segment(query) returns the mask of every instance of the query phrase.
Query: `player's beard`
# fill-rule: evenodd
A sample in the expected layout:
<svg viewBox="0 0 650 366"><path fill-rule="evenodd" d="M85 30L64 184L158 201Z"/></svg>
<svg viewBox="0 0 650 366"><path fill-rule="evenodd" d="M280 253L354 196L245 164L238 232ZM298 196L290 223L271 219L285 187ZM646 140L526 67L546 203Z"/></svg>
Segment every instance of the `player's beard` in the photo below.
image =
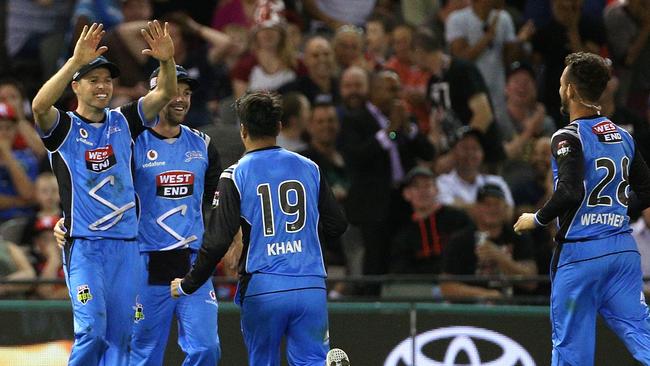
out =
<svg viewBox="0 0 650 366"><path fill-rule="evenodd" d="M566 96L562 95L561 96L561 104L560 111L561 115L569 117L569 112L568 99Z"/></svg>

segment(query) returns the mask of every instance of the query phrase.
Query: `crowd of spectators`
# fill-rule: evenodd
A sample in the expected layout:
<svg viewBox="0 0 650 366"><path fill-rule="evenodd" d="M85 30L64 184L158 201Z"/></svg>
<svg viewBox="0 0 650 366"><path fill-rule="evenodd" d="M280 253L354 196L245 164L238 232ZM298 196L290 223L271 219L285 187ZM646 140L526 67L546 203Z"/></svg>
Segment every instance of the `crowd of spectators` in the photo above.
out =
<svg viewBox="0 0 650 366"><path fill-rule="evenodd" d="M550 135L569 121L560 113L559 82L566 55L582 50L610 58L613 77L601 101L603 113L632 134L646 161L650 161L650 0L226 0L175 2L155 0L8 0L0 11L0 253L0 279L61 278L61 258L50 231L61 214L57 188L43 146L33 126L30 103L37 87L50 77L67 57L82 27L93 22L104 23L106 56L121 68L121 77L115 81L114 106L147 94L149 74L157 66L140 53L144 43L138 32L153 18L169 22L175 46L175 60L200 82L185 124L211 134L227 167L243 153L232 108L233 101L248 90L275 90L283 95L283 127L277 144L315 160L344 208L351 225L341 240L323 245L331 270L351 275L416 274L445 275L547 275L553 248L554 227L542 228L518 237L511 229L515 216L539 208L551 194ZM510 287L491 281L469 284L444 280L432 291L432 297L481 297L493 299L514 294L548 294L548 285L526 282ZM631 202L630 215L644 263L644 273L650 276L650 213L638 211ZM0 296L67 297L65 286L48 284L38 286L0 285ZM382 286L361 287L337 283L330 291L331 297L380 293ZM57 104L68 111L76 103L70 91Z"/></svg>

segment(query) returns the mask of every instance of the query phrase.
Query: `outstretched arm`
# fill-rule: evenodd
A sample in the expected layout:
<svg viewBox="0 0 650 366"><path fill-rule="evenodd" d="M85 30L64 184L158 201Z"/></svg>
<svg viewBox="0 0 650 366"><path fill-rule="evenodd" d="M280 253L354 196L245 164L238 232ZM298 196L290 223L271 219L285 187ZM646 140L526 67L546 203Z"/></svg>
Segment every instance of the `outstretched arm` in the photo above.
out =
<svg viewBox="0 0 650 366"><path fill-rule="evenodd" d="M83 29L74 49L73 56L64 64L62 68L49 79L40 89L33 100L32 107L34 118L39 127L44 131L48 131L54 124L58 117L58 111L53 107L54 103L58 100L71 80L75 72L79 70L82 66L90 62L107 51L107 46L97 47L105 32L102 24L93 23L90 27L86 26Z"/></svg>
<svg viewBox="0 0 650 366"><path fill-rule="evenodd" d="M141 29L141 33L150 48L142 50L143 54L156 58L160 63L160 70L156 87L143 98L142 105L142 110L147 121L153 120L158 114L173 97L177 89L177 83L174 57L174 46L168 30L168 22L162 28L158 21L148 22L148 29Z"/></svg>

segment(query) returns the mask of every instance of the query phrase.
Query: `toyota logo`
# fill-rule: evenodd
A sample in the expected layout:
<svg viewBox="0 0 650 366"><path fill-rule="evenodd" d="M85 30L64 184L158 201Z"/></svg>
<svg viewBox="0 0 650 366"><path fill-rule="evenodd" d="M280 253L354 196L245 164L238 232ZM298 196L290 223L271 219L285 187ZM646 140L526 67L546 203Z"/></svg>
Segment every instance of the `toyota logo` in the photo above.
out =
<svg viewBox="0 0 650 366"><path fill-rule="evenodd" d="M465 326L456 326L431 330L415 336L415 362L413 362L412 339L408 338L392 350L383 366L398 366L402 365L425 366L457 366L456 359L460 354L464 354L469 360L469 364L463 364L469 366L535 366L535 363L529 353L519 344L510 338L499 333L487 329ZM491 343L501 349L502 353L497 359L482 360L474 340L480 340ZM439 341L445 343L450 340L442 360L434 360L422 354L422 348L427 345Z"/></svg>

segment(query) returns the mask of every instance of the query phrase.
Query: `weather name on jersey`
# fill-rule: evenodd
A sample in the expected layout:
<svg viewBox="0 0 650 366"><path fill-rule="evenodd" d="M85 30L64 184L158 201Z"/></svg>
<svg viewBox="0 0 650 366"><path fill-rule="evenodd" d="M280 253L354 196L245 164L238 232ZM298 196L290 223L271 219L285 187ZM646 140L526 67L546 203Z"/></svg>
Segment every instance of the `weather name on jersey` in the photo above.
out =
<svg viewBox="0 0 650 366"><path fill-rule="evenodd" d="M588 225L597 224L607 225L615 227L621 227L625 221L626 216L612 213L588 213L581 216L581 224L584 226Z"/></svg>
<svg viewBox="0 0 650 366"><path fill-rule="evenodd" d="M86 165L87 169L93 172L97 173L106 171L115 166L117 162L111 144L106 146L91 150L87 150L85 153L85 157Z"/></svg>
<svg viewBox="0 0 650 366"><path fill-rule="evenodd" d="M618 131L616 125L610 121L604 121L597 124L592 127L592 131L597 137L600 142L607 143L617 143L622 142L622 136Z"/></svg>
<svg viewBox="0 0 650 366"><path fill-rule="evenodd" d="M302 244L301 240L296 240L292 241L271 243L267 244L267 256L276 256L281 255L298 253L302 252Z"/></svg>
<svg viewBox="0 0 650 366"><path fill-rule="evenodd" d="M183 198L193 194L194 174L187 171L166 171L156 176L157 196L173 199Z"/></svg>

